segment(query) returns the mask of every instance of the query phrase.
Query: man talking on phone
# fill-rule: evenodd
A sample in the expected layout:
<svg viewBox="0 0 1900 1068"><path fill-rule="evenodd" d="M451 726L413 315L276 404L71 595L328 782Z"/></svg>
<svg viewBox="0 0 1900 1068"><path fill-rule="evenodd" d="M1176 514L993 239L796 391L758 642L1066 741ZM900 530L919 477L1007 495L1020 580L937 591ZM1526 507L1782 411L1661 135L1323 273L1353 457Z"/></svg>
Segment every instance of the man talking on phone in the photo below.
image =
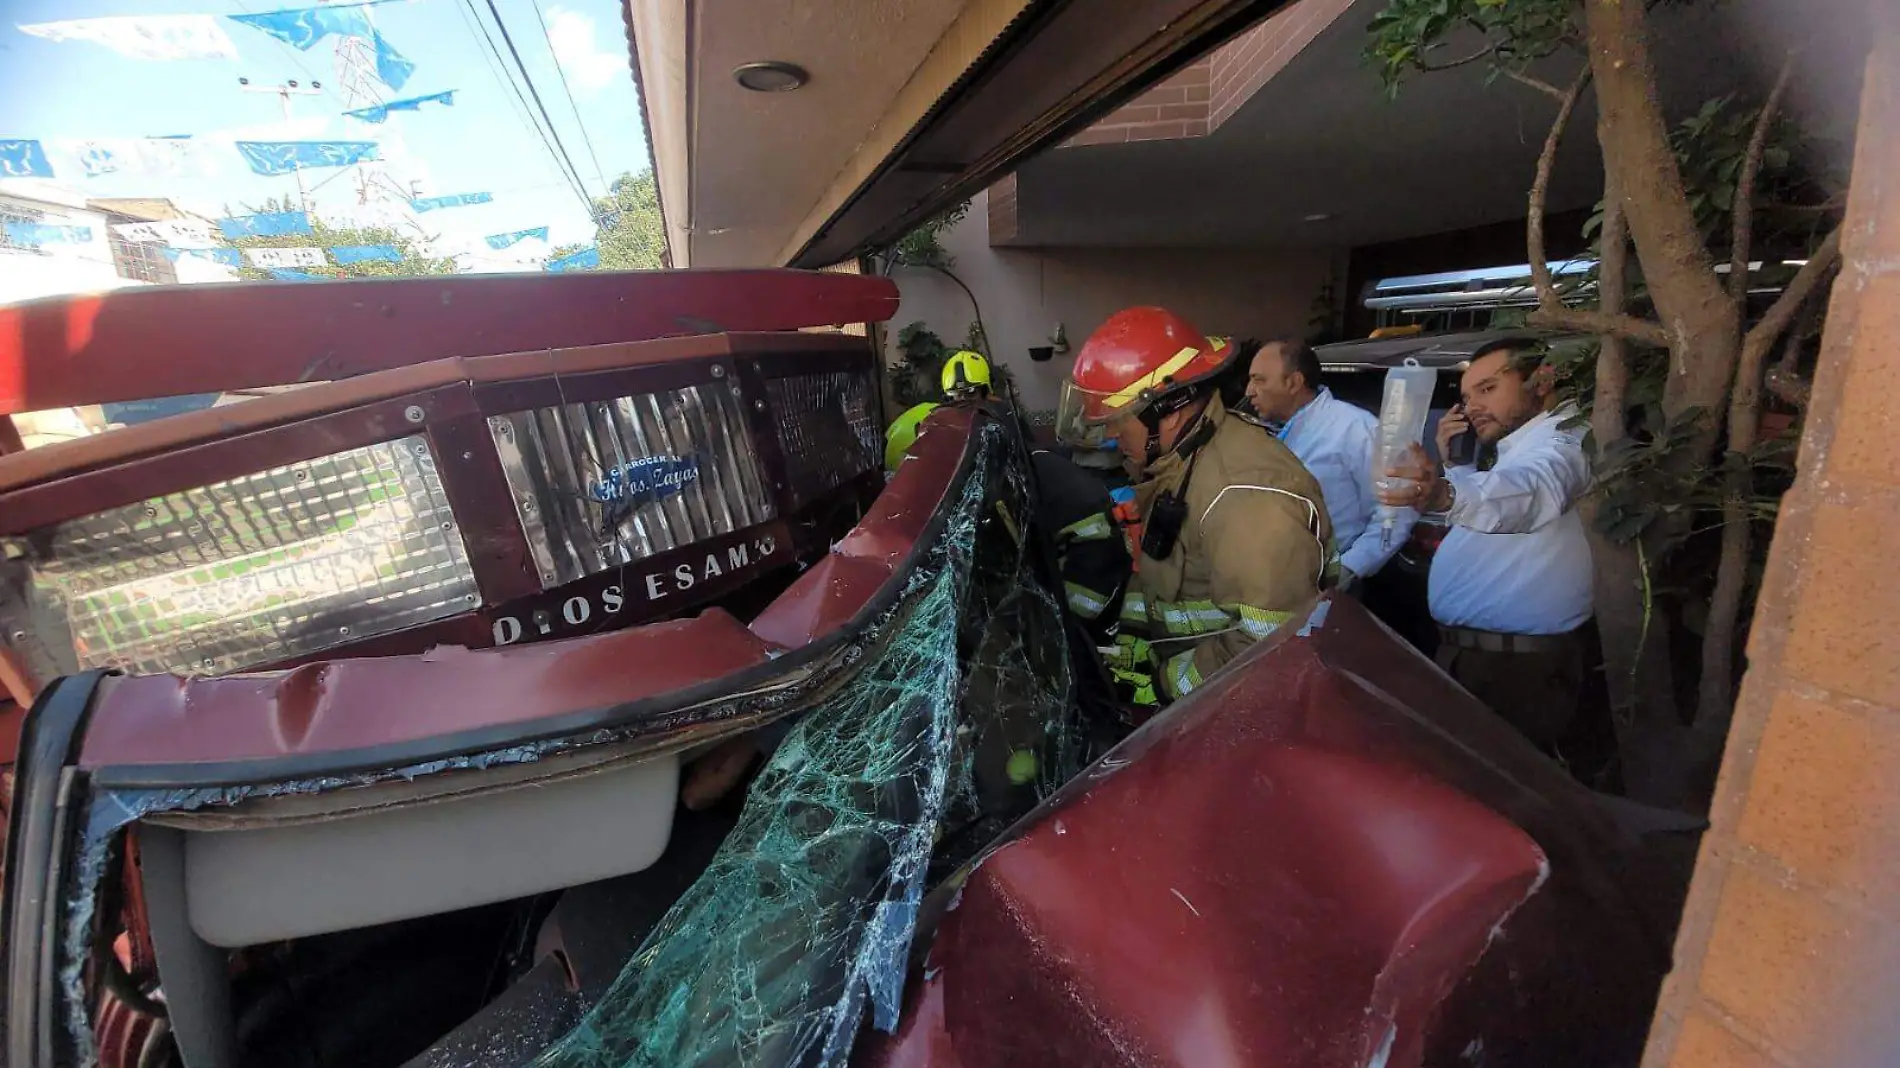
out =
<svg viewBox="0 0 1900 1068"><path fill-rule="evenodd" d="M1515 338L1495 341L1475 353L1461 379L1462 403L1441 419L1435 436L1440 455L1449 455L1454 437L1468 431L1496 450L1496 463L1487 471L1468 465L1440 469L1415 445L1409 460L1387 471L1392 478L1409 480L1378 492L1381 502L1444 515L1451 529L1433 557L1428 584L1430 610L1441 631L1438 664L1546 753L1578 764L1591 762L1600 755L1601 725L1583 721L1601 714L1600 702L1584 700L1595 679L1592 555L1577 504L1592 480L1580 429L1569 426L1577 410L1558 401L1551 372L1534 340Z"/></svg>

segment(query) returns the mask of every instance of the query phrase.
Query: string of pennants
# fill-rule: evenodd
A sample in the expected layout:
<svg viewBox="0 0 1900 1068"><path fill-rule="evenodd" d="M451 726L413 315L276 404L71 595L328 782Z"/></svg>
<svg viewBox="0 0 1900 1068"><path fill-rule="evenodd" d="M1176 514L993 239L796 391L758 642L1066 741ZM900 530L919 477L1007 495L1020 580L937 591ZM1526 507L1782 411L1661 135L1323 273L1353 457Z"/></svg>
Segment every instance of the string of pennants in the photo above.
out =
<svg viewBox="0 0 1900 1068"><path fill-rule="evenodd" d="M272 178L311 169L352 167L382 159L375 140L270 140L174 135L159 137L47 141L0 137L0 178L56 178L73 169L88 178L119 174L183 177L213 174L235 154L253 174ZM328 267L325 252L340 266L402 259L402 250L394 245L234 249L226 243L236 239L311 235L314 231L310 215L300 211L259 213L218 219L184 219L110 225L111 232L122 240L157 245L172 261L188 255L235 268L246 261L284 281L322 278L304 269ZM222 18L205 13L100 17L17 25L21 32L53 42L86 42L141 61L239 58ZM417 68L380 33L367 10L389 0L363 1L221 17L300 50L309 50L332 36L356 37L368 43L379 79L393 90L403 89ZM345 117L370 125L384 125L394 114L455 105L456 89L409 96L342 112ZM61 243L90 244L95 238L91 227L8 222L4 231L11 245L34 247ZM492 192L467 192L410 199L409 208L420 213L494 203ZM483 237L488 250L508 250L528 241L548 243L550 228L544 225ZM598 247L590 246L546 262L543 269L555 272L594 269L600 264ZM599 227L612 228L619 214L608 212L594 220Z"/></svg>
<svg viewBox="0 0 1900 1068"><path fill-rule="evenodd" d="M375 262L400 262L404 250L393 244L232 248L222 241L239 238L303 236L314 232L306 212L274 212L212 220L186 219L109 225L111 232L127 242L156 244L171 262L189 256L233 269L246 265L265 270L275 279L285 281L313 281L325 278L308 270ZM3 230L12 244L28 246L62 243L90 244L95 238L91 227L7 221ZM601 265L598 246L589 246L547 261L542 269L556 273L596 269ZM485 244L496 251L516 246L525 241L548 242L549 227L544 226L484 237Z"/></svg>

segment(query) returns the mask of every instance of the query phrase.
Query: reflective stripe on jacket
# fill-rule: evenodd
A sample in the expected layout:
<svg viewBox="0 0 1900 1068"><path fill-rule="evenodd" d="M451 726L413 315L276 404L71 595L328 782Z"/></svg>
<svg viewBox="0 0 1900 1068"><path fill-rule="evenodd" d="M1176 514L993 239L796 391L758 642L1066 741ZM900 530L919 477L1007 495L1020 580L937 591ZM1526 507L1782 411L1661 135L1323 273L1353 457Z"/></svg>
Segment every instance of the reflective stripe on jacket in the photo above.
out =
<svg viewBox="0 0 1900 1068"><path fill-rule="evenodd" d="M1173 551L1162 561L1143 555L1119 617L1123 625L1153 640L1162 664L1158 680L1171 698L1187 694L1256 641L1271 634L1318 595L1333 560L1331 527L1318 483L1285 446L1262 427L1231 416L1216 401L1203 416L1215 429L1198 452L1186 490L1187 516ZM1173 453L1157 462L1135 489L1144 522L1161 492L1178 489L1188 473L1188 458Z"/></svg>

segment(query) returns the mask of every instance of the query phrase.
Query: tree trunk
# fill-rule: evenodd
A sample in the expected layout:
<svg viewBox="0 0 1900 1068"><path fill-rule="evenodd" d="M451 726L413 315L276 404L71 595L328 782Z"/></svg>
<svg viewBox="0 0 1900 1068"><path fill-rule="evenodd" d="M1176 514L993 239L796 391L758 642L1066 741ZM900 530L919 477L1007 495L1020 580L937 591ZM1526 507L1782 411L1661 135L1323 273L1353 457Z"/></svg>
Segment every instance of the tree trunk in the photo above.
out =
<svg viewBox="0 0 1900 1068"><path fill-rule="evenodd" d="M1746 455L1757 439L1766 356L1800 309L1822 293L1821 284L1838 257L1839 229L1823 240L1802 270L1743 342L1727 416L1728 446L1724 461L1723 521L1720 554L1704 643L1698 705L1695 723L1697 762L1712 764L1719 758L1732 713L1734 673L1733 659L1752 543L1748 501L1754 490L1753 473ZM1738 198L1737 211L1749 210L1747 203Z"/></svg>
<svg viewBox="0 0 1900 1068"><path fill-rule="evenodd" d="M1626 0L1586 0L1585 11L1599 110L1598 132L1607 172L1617 174L1634 244L1643 268L1645 281L1669 340L1671 367L1662 406L1672 419L1697 408L1707 413L1701 445L1685 463L1700 463L1713 447L1716 429L1713 415L1721 410L1740 350L1740 318L1718 278L1690 207L1658 97L1647 32L1645 4Z"/></svg>
<svg viewBox="0 0 1900 1068"><path fill-rule="evenodd" d="M1651 804L1683 808L1682 732L1674 698L1668 622L1655 608L1637 545L1614 542L1599 533L1600 498L1593 494L1583 502L1582 512L1592 549L1596 622L1603 651L1605 678L1627 796ZM1592 432L1599 453L1626 436L1628 371L1626 343L1619 335L1601 336L1594 385ZM1627 293L1628 227L1615 174L1606 172L1605 210L1600 240L1599 292L1602 312L1609 317L1622 316Z"/></svg>

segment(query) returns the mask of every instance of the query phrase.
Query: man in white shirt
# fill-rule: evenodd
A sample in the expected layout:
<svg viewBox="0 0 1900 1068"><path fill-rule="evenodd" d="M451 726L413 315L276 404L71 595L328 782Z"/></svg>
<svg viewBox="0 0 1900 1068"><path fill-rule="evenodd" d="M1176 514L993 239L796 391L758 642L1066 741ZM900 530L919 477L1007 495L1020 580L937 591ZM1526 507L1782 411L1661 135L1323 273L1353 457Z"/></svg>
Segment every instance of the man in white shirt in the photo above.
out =
<svg viewBox="0 0 1900 1068"><path fill-rule="evenodd" d="M1350 591L1377 572L1406 541L1416 516L1406 509L1389 532L1375 518L1377 501L1372 469L1378 420L1374 414L1337 398L1320 383L1320 361L1311 346L1298 340L1276 340L1265 343L1254 356L1249 371L1247 395L1260 417L1281 426L1278 436L1319 482L1331 523L1341 571L1339 586Z"/></svg>
<svg viewBox="0 0 1900 1068"><path fill-rule="evenodd" d="M1451 438L1468 430L1497 450L1497 461L1488 471L1461 465L1442 472L1416 447L1409 462L1388 472L1414 481L1379 493L1385 503L1444 513L1451 528L1433 558L1429 580L1430 609L1442 632L1438 661L1457 680L1548 753L1565 758L1564 749L1600 746L1606 725L1593 722L1604 710L1586 697L1594 682L1592 557L1577 503L1592 481L1579 427L1568 427L1576 409L1557 402L1550 373L1532 342L1508 338L1477 351L1461 380L1463 403L1441 419L1436 436L1440 455L1448 455Z"/></svg>

